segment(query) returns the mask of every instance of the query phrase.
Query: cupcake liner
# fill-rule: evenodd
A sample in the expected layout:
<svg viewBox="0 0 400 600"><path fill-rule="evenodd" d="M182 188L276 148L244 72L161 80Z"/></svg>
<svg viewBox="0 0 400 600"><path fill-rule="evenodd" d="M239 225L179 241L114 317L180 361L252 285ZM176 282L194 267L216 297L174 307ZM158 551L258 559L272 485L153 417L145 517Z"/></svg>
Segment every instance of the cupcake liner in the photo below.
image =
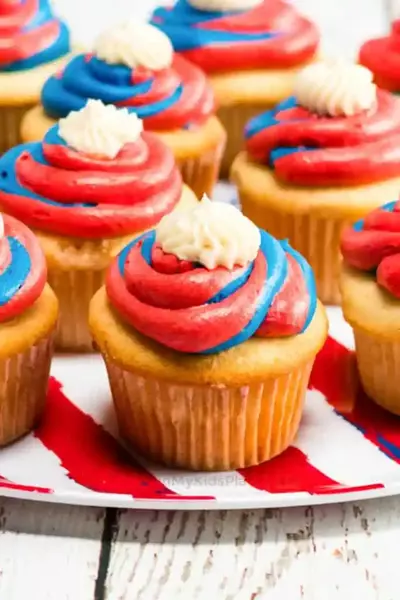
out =
<svg viewBox="0 0 400 600"><path fill-rule="evenodd" d="M306 258L314 271L318 297L324 304L341 304L341 298L339 284L341 260L340 247L340 239L343 228L350 223L342 219L327 218L310 214L288 214L277 211L265 204L261 206L255 203L249 195L240 193L240 197L243 213L261 227L279 239L288 239L291 245Z"/></svg>
<svg viewBox="0 0 400 600"><path fill-rule="evenodd" d="M23 106L0 106L0 153L2 154L11 148L21 143L20 129L22 120L25 114L33 105L27 105Z"/></svg>
<svg viewBox="0 0 400 600"><path fill-rule="evenodd" d="M32 430L37 424L42 414L45 404L50 367L53 350L54 333L52 331L35 345L21 353L0 361L0 447L9 444Z"/></svg>
<svg viewBox="0 0 400 600"><path fill-rule="evenodd" d="M204 193L211 197L214 188L219 176L220 167L224 146L224 141L206 152L197 157L193 157L185 159L177 159L177 164L181 172L184 183L188 185L200 200Z"/></svg>
<svg viewBox="0 0 400 600"><path fill-rule="evenodd" d="M357 328L354 328L354 333L356 348L357 365L361 382L368 396L385 409L400 416L400 340L390 340L379 338L373 334L369 334Z"/></svg>
<svg viewBox="0 0 400 600"><path fill-rule="evenodd" d="M262 112L271 107L267 104L237 104L229 106L221 106L216 113L218 117L227 132L227 142L221 165L221 177L228 178L231 165L238 153L243 149L244 143L244 130L248 121Z"/></svg>
<svg viewBox="0 0 400 600"><path fill-rule="evenodd" d="M205 386L173 383L144 377L124 368L105 357L114 402L121 435L136 451L153 460L168 466L196 470L216 471L237 469L261 463L283 452L292 442L299 427L305 395L313 361L309 361L290 373L240 387L230 387L223 385L213 385Z"/></svg>
<svg viewBox="0 0 400 600"><path fill-rule="evenodd" d="M102 286L107 269L93 270L78 270L64 271L55 269L48 272L48 281L59 301L60 315L56 333L55 344L56 349L61 351L94 352L93 341L88 328L88 314L90 301L97 290Z"/></svg>

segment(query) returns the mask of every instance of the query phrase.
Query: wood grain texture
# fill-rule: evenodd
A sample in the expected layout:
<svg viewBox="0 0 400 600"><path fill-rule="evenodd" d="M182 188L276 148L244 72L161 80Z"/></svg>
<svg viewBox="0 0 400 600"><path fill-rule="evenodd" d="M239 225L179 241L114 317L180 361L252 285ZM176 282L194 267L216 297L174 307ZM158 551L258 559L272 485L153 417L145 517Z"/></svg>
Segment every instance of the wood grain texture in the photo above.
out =
<svg viewBox="0 0 400 600"><path fill-rule="evenodd" d="M400 503L396 498L353 504L280 510L197 512L157 512L133 511L122 513L119 518L118 534L112 547L105 597L109 600L162 600L172 598L176 600L200 599L237 600L285 599L296 600L334 600L354 597L366 600L398 600L397 562L394 558L393 551L397 544L400 526Z"/></svg>
<svg viewBox="0 0 400 600"><path fill-rule="evenodd" d="M101 509L83 508L5 499L0 500L0 598L7 600L24 600L28 598L40 600L91 600L94 596L95 585L97 576L105 510Z"/></svg>

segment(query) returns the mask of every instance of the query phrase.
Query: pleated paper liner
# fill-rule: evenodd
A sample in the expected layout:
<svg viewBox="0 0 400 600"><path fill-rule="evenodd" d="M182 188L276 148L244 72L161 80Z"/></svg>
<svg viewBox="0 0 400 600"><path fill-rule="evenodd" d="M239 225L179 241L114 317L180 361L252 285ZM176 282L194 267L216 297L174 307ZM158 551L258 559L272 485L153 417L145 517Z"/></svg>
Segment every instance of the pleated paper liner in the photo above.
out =
<svg viewBox="0 0 400 600"><path fill-rule="evenodd" d="M362 385L368 396L378 404L390 412L400 415L400 341L389 340L382 338L378 338L376 335L367 333L355 327L354 333L356 348L356 355L358 371Z"/></svg>
<svg viewBox="0 0 400 600"><path fill-rule="evenodd" d="M280 212L266 205L261 206L255 203L249 195L240 192L240 200L244 214L256 223L259 227L263 228L279 239L288 239L291 245L306 258L313 269L316 281L318 298L325 304L340 304L341 300L339 288L340 269L341 265L340 244L341 231L349 223L342 219L326 218L310 214L297 214Z"/></svg>
<svg viewBox="0 0 400 600"><path fill-rule="evenodd" d="M239 387L175 384L161 380L146 378L119 366L105 357L115 407L121 435L135 450L154 461L172 467L206 471L231 470L261 463L281 453L291 444L299 427L305 396L313 361L309 361L292 372L257 383Z"/></svg>
<svg viewBox="0 0 400 600"><path fill-rule="evenodd" d="M204 193L211 197L219 176L220 165L224 148L224 141L197 157L193 157L181 159L177 159L177 164L181 172L183 180L200 200Z"/></svg>
<svg viewBox="0 0 400 600"><path fill-rule="evenodd" d="M9 444L32 430L37 424L43 412L45 404L51 360L53 351L54 332L52 331L35 345L23 352L9 357L0 361L0 447Z"/></svg>
<svg viewBox="0 0 400 600"><path fill-rule="evenodd" d="M228 137L226 146L221 165L221 177L228 178L231 165L239 152L243 149L244 143L244 129L249 120L273 106L266 104L232 104L234 105L221 106L217 112L217 116L226 130Z"/></svg>
<svg viewBox="0 0 400 600"><path fill-rule="evenodd" d="M56 270L48 270L48 281L59 301L60 313L55 342L56 349L62 351L93 352L93 340L88 328L88 313L90 301L95 293L104 283L106 269L98 270L72 270L68 271Z"/></svg>
<svg viewBox="0 0 400 600"><path fill-rule="evenodd" d="M0 154L2 154L8 150L21 143L21 137L20 132L22 119L28 110L32 108L31 104L20 106L0 106Z"/></svg>

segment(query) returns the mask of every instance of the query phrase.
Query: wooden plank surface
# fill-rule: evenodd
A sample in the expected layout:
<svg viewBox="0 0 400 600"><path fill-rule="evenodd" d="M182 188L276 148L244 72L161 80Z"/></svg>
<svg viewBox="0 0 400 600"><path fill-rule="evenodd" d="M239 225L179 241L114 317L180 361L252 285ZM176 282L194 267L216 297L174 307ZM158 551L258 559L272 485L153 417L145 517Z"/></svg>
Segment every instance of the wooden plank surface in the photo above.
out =
<svg viewBox="0 0 400 600"><path fill-rule="evenodd" d="M357 504L335 505L322 507L256 511L178 512L126 512L119 515L117 529L118 533L112 546L107 578L105 599L110 600L207 600L259 600L263 599L296 600L344 600L352 597L367 600L398 600L398 568L394 553L400 534L400 501L395 498Z"/></svg>
<svg viewBox="0 0 400 600"><path fill-rule="evenodd" d="M99 569L99 561L104 523L105 510L40 503L7 499L3 498L0 502L0 598L6 600L25 600L29 598L33 600L93 600Z"/></svg>

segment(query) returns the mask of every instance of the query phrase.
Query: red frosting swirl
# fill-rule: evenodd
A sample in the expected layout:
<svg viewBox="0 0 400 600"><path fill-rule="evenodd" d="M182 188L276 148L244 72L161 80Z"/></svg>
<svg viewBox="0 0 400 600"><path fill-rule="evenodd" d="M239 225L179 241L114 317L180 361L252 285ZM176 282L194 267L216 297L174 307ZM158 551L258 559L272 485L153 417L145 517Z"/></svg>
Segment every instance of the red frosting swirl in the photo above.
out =
<svg viewBox="0 0 400 600"><path fill-rule="evenodd" d="M373 72L375 81L378 86L393 92L400 92L400 20L396 20L393 24L390 34L388 36L369 40L362 45L359 55L359 62L368 68Z"/></svg>
<svg viewBox="0 0 400 600"><path fill-rule="evenodd" d="M35 236L25 225L8 215L1 215L4 225L4 234L0 239L0 322L14 318L29 308L40 296L46 283L47 273L44 255Z"/></svg>
<svg viewBox="0 0 400 600"><path fill-rule="evenodd" d="M86 238L111 237L133 233L150 228L175 207L180 197L182 189L182 181L171 152L154 134L144 133L135 144L126 144L114 160L82 154L66 146L58 135L56 127L49 131L42 143L22 145L7 152L0 160L0 206L33 227L54 232L63 235L72 235Z"/></svg>
<svg viewBox="0 0 400 600"><path fill-rule="evenodd" d="M319 116L297 105L296 98L290 98L281 103L273 110L262 114L250 121L246 129L246 149L254 160L272 165L278 177L288 183L308 186L347 185L359 185L382 180L400 175L400 100L382 90L378 90L376 104L373 108L350 117L329 117Z"/></svg>
<svg viewBox="0 0 400 600"><path fill-rule="evenodd" d="M376 271L377 283L400 300L400 202L392 202L370 213L365 219L346 229L342 237L341 248L344 259L351 266L364 271Z"/></svg>

